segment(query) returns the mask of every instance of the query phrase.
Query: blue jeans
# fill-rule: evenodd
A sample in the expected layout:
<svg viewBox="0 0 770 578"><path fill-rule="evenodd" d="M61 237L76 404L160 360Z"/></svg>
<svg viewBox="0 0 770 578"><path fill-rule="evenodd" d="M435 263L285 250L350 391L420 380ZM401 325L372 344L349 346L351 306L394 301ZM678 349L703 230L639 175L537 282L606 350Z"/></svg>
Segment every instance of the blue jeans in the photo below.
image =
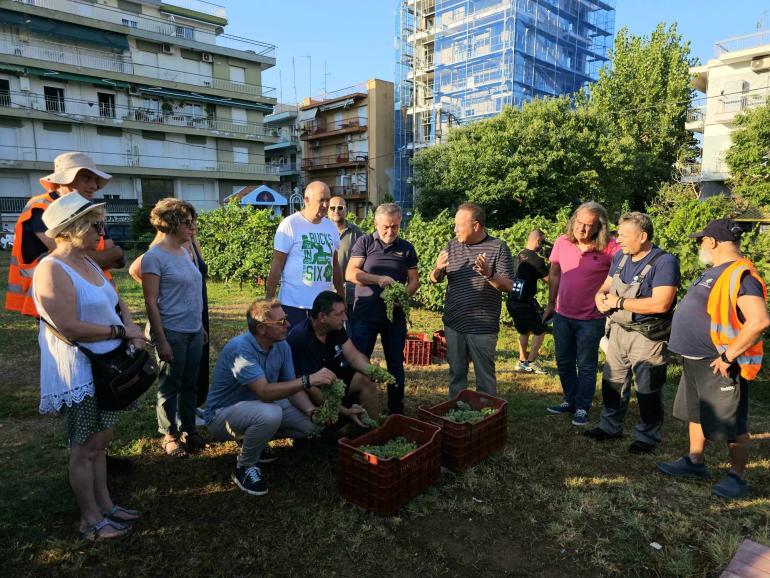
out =
<svg viewBox="0 0 770 578"><path fill-rule="evenodd" d="M391 414L403 414L404 383L405 379L404 370L404 351L407 329L405 320L392 322L387 321L381 322L371 321L363 319L356 319L353 328L352 340L357 349L365 355L371 357L378 335L380 335L388 371L395 377L396 384L388 384L388 409Z"/></svg>
<svg viewBox="0 0 770 578"><path fill-rule="evenodd" d="M599 344L604 333L606 319L578 320L554 314L553 331L557 368L564 394L564 400L577 409L589 411L596 388Z"/></svg>

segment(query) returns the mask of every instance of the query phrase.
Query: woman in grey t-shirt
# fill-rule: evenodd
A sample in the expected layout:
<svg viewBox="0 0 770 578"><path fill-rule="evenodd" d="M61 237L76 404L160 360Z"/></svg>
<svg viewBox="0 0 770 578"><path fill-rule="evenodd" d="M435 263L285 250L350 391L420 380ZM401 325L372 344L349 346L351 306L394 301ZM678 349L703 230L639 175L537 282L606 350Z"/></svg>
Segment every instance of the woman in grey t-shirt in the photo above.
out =
<svg viewBox="0 0 770 578"><path fill-rule="evenodd" d="M183 245L190 241L194 232L196 214L193 206L188 202L173 198L159 200L151 212L151 224L166 236L143 256L141 268L143 290L148 317L161 371L158 389L157 415L159 432L164 434L163 446L167 454L176 457L186 456L188 451L199 451L205 444L195 426L196 389L202 348L209 338L202 326L202 275Z"/></svg>

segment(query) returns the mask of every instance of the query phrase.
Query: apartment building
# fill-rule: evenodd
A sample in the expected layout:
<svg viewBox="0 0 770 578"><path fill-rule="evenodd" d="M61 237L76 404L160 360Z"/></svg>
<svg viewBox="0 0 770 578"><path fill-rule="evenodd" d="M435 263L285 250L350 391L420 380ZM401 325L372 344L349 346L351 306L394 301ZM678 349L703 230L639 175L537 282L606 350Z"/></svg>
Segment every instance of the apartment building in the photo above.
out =
<svg viewBox="0 0 770 578"><path fill-rule="evenodd" d="M735 116L749 109L766 104L770 95L770 31L764 30L755 33L720 41L715 44L716 56L704 65L691 68L692 87L702 95L693 100L704 104L688 110L686 128L700 135L701 145L701 162L684 166L682 181L697 183L703 197L730 192L724 182L729 178L729 171L724 157L732 143L731 134L735 129Z"/></svg>
<svg viewBox="0 0 770 578"><path fill-rule="evenodd" d="M572 93L598 78L598 71L608 60L608 52L614 36L615 0L399 0L396 17L395 184L396 199L407 207L412 204L411 158L416 150L442 141L451 127L498 114L504 106L518 106L534 98Z"/></svg>
<svg viewBox="0 0 770 578"><path fill-rule="evenodd" d="M272 189L280 193L288 199L296 192L301 193L304 184L301 178L301 148L299 138L299 125L298 121L299 111L298 104L281 104L275 106L272 114L264 117L264 123L270 130L272 135L278 137L278 142L265 144L265 161L270 170L279 177L279 183L271 185Z"/></svg>
<svg viewBox="0 0 770 578"><path fill-rule="evenodd" d="M261 85L262 72L275 64L275 46L223 33L228 19L224 7L198 0L8 0L0 7L0 220L11 223L27 198L41 190L37 179L51 171L53 158L62 152L76 150L89 153L102 168L115 176L103 193L111 204L112 220L125 220L136 204L150 204L165 196L183 197L202 210L214 208L226 196L244 185L279 182L277 171L265 164L265 145L278 143L280 137L262 121L276 103L275 90Z"/></svg>
<svg viewBox="0 0 770 578"><path fill-rule="evenodd" d="M333 194L343 196L347 201L349 210L362 218L371 207L380 203L386 194L392 194L393 161L393 145L394 83L375 78L362 84L303 100L299 108L299 138L302 143L302 155L301 164L304 181L322 180L328 184Z"/></svg>

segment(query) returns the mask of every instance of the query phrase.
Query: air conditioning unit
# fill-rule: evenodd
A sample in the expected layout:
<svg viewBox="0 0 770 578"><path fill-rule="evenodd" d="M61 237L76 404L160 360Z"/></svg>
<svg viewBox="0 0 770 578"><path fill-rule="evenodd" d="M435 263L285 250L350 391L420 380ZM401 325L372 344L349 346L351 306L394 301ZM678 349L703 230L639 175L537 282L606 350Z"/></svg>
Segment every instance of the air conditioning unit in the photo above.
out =
<svg viewBox="0 0 770 578"><path fill-rule="evenodd" d="M770 71L770 55L767 56L759 57L752 59L751 64L751 70L755 72L763 72Z"/></svg>
<svg viewBox="0 0 770 578"><path fill-rule="evenodd" d="M162 52L165 54L174 54L173 45L165 43L163 44L162 45Z"/></svg>
<svg viewBox="0 0 770 578"><path fill-rule="evenodd" d="M212 54L203 52L205 53L201 53L201 61L204 62L209 63L213 62L213 58Z"/></svg>
<svg viewBox="0 0 770 578"><path fill-rule="evenodd" d="M129 88L128 90L129 94L134 95L138 95L141 93L140 92L137 86L133 84L129 84Z"/></svg>

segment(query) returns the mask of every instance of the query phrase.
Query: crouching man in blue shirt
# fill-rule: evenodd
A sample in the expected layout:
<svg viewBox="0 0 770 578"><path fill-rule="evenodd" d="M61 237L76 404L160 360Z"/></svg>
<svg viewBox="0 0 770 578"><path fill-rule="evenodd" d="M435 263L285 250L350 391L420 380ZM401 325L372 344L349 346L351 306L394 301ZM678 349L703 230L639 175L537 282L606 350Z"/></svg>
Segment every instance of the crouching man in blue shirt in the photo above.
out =
<svg viewBox="0 0 770 578"><path fill-rule="evenodd" d="M264 495L269 491L258 464L274 461L275 457L267 452L267 442L274 438L304 438L314 429L311 417L316 408L306 393L313 387L330 384L337 376L325 367L312 374L296 378L290 348L286 340L289 325L286 314L277 300L257 300L249 308L246 315L248 331L230 340L225 346L218 357L204 415L212 439L229 440L243 437L242 449L231 477L238 488L251 495Z"/></svg>

